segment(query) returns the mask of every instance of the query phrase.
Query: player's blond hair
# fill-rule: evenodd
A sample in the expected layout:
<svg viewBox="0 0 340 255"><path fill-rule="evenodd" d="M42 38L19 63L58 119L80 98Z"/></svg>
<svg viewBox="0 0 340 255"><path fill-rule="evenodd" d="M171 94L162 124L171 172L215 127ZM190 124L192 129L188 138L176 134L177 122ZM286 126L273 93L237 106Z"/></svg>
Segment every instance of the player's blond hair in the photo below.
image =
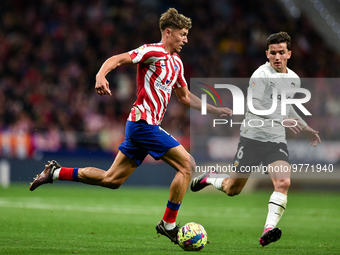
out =
<svg viewBox="0 0 340 255"><path fill-rule="evenodd" d="M287 32L281 32L270 35L267 39L267 49L269 49L269 45L273 44L277 44L281 43L286 42L287 46L287 49L290 50L291 46L291 38L288 34Z"/></svg>
<svg viewBox="0 0 340 255"><path fill-rule="evenodd" d="M186 29L190 29L192 25L191 20L191 19L187 17L182 14L179 14L177 10L174 8L169 8L166 12L162 14L159 21L159 26L162 33L166 28L177 29L181 29L185 28Z"/></svg>

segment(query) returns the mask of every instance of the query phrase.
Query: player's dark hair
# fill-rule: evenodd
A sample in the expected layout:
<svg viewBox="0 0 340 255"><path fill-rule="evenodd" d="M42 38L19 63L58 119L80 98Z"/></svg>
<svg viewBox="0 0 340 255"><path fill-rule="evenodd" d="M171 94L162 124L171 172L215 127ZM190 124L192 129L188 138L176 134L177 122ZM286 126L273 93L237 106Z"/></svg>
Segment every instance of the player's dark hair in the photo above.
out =
<svg viewBox="0 0 340 255"><path fill-rule="evenodd" d="M162 14L159 21L159 26L162 33L166 28L177 29L184 29L182 28L190 29L191 27L191 19L183 15L178 13L178 11L174 8L169 8L166 12Z"/></svg>
<svg viewBox="0 0 340 255"><path fill-rule="evenodd" d="M291 38L288 34L287 32L281 32L270 35L267 39L267 49L269 49L269 45L273 44L277 44L281 43L286 42L287 46L287 49L290 50L291 46Z"/></svg>

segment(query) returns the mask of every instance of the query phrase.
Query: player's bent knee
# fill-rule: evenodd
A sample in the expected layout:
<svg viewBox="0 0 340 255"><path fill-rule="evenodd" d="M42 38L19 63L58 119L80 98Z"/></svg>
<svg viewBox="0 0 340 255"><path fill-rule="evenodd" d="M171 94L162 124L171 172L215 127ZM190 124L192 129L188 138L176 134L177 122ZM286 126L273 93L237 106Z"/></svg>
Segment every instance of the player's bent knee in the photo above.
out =
<svg viewBox="0 0 340 255"><path fill-rule="evenodd" d="M193 159L189 158L183 162L182 163L180 169L178 169L179 173L180 171L186 179L191 180L192 174L192 169L196 168L195 167L195 161Z"/></svg>
<svg viewBox="0 0 340 255"><path fill-rule="evenodd" d="M189 180L191 180L192 174L191 169L189 168L185 168L182 172L185 178Z"/></svg>
<svg viewBox="0 0 340 255"><path fill-rule="evenodd" d="M274 184L275 190L276 190L283 193L289 189L290 185L291 184L290 179L288 179L284 178L286 179L280 179L276 180L276 182Z"/></svg>
<svg viewBox="0 0 340 255"><path fill-rule="evenodd" d="M191 179L192 176L190 168L185 168L178 171L180 174L181 174L183 179L184 179L189 183Z"/></svg>

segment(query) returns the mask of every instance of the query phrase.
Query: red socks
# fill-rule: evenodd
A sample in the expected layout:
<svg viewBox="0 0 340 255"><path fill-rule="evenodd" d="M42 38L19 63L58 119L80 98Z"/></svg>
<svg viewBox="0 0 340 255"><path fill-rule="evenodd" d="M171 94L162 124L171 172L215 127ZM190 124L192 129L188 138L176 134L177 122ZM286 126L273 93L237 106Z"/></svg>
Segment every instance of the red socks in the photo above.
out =
<svg viewBox="0 0 340 255"><path fill-rule="evenodd" d="M59 174L58 180L65 180L78 181L78 168L70 168L62 167Z"/></svg>
<svg viewBox="0 0 340 255"><path fill-rule="evenodd" d="M178 211L180 207L181 203L174 203L170 201L168 201L166 210L165 211L164 215L162 219L163 219L163 221L170 223L175 223L176 221Z"/></svg>

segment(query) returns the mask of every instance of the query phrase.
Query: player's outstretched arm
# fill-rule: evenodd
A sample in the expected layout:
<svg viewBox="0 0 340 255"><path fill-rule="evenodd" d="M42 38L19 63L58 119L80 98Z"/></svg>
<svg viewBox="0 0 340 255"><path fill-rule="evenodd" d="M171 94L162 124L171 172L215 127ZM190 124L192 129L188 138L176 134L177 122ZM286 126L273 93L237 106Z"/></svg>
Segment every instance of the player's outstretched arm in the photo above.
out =
<svg viewBox="0 0 340 255"><path fill-rule="evenodd" d="M302 130L305 135L310 139L310 142L311 146L315 147L319 143L321 143L321 140L318 134L319 132L313 129L309 126L307 124L297 113L292 106L291 104L289 110L289 115L290 119L294 119L296 120L298 124L295 128L299 128L294 131L301 130ZM298 133L296 132L295 132L292 130L294 133Z"/></svg>
<svg viewBox="0 0 340 255"><path fill-rule="evenodd" d="M111 92L109 88L109 83L105 77L107 74L118 66L123 65L132 64L132 60L129 54L128 53L124 53L122 54L113 56L107 59L103 64L98 72L96 76L96 81L95 88L97 93L102 96L105 95L112 95Z"/></svg>
<svg viewBox="0 0 340 255"><path fill-rule="evenodd" d="M174 89L179 101L186 106L194 109L199 110L201 109L201 103L202 105L201 99L194 95L188 90L187 85L186 87L176 88ZM207 112L214 115L221 117L225 117L232 116L232 110L226 107L215 107L209 104L207 104Z"/></svg>

